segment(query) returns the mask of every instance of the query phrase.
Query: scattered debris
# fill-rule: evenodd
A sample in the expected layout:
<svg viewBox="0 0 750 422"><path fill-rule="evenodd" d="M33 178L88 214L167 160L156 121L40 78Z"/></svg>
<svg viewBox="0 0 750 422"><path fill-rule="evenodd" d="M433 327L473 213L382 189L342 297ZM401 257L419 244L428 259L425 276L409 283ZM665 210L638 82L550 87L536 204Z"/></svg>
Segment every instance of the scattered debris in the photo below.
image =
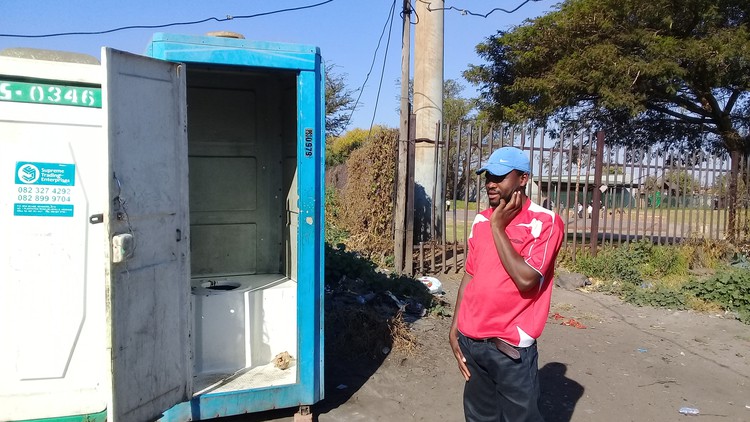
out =
<svg viewBox="0 0 750 422"><path fill-rule="evenodd" d="M280 353L275 356L273 360L274 366L282 370L288 369L290 366L293 359L291 355L285 351Z"/></svg>
<svg viewBox="0 0 750 422"><path fill-rule="evenodd" d="M589 278L582 274L578 273L574 273L562 271L559 271L555 278L555 285L563 288L567 290L573 290L584 287L591 284Z"/></svg>
<svg viewBox="0 0 750 422"><path fill-rule="evenodd" d="M560 323L561 325L570 326L580 329L586 329L587 327L583 324L576 320L572 318L571 318ZM556 320L564 320L567 318L563 316L556 312L555 314L550 317Z"/></svg>
<svg viewBox="0 0 750 422"><path fill-rule="evenodd" d="M368 302L373 299L376 295L372 292L365 293L367 294L357 296L357 302L361 304L364 304Z"/></svg>
<svg viewBox="0 0 750 422"><path fill-rule="evenodd" d="M424 276L417 279L421 282L426 286L431 294L443 294L442 287L442 283L437 278L428 276Z"/></svg>
<svg viewBox="0 0 750 422"><path fill-rule="evenodd" d="M699 409L695 408L687 407L683 407L679 409L679 413L686 415L698 415L700 414Z"/></svg>

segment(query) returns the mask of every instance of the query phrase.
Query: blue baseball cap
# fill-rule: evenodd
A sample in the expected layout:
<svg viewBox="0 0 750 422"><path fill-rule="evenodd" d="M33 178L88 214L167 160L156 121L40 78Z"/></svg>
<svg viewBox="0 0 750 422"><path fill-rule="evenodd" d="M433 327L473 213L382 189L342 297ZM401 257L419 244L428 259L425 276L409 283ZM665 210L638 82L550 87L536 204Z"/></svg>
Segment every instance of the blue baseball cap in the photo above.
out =
<svg viewBox="0 0 750 422"><path fill-rule="evenodd" d="M503 176L514 170L518 170L526 173L530 173L530 164L528 156L520 149L513 147L503 147L494 151L490 156L487 162L483 167L476 171L476 174L480 174L486 171L495 176Z"/></svg>

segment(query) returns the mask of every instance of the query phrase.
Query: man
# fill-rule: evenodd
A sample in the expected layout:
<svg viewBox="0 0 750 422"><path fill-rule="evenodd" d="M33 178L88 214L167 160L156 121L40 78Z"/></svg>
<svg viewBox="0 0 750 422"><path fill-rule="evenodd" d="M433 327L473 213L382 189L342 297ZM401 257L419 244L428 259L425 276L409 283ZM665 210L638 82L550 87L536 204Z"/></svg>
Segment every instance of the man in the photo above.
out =
<svg viewBox="0 0 750 422"><path fill-rule="evenodd" d="M530 167L527 155L517 148L504 147L492 152L487 164L476 173L485 173L485 185L490 207L476 216L469 238L465 272L459 288L449 340L460 370L466 381L463 400L466 421L499 421L514 422L542 420L538 403L540 396L536 341L544 327L549 311L555 260L564 235L564 224L555 213L532 202L524 193L529 180Z"/></svg>

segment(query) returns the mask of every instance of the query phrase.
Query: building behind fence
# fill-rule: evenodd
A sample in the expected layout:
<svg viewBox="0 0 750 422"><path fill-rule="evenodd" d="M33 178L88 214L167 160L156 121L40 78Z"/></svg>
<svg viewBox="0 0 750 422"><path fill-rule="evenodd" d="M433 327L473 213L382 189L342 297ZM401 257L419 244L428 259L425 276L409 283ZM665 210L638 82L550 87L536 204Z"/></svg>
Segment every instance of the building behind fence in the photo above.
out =
<svg viewBox="0 0 750 422"><path fill-rule="evenodd" d="M730 165L728 155L715 156L702 151L670 151L668 145L645 148L630 148L608 145L606 135L583 132L563 133L554 137L542 129L530 127L491 127L485 130L479 125L462 124L444 126L436 167L443 184L444 198L435 201L434 238L426 242L415 242L413 273L435 273L461 270L472 223L476 213L488 206L483 177L475 173L486 161L492 151L502 146L514 146L528 152L532 168L527 193L534 202L554 210L564 221L567 233L565 247L575 257L577 253L596 253L597 247L647 238L656 244L674 244L686 239L734 240L739 243L750 242L750 166L747 155L741 158L737 185L736 222L733 231L729 224L729 208L732 202L728 192Z"/></svg>

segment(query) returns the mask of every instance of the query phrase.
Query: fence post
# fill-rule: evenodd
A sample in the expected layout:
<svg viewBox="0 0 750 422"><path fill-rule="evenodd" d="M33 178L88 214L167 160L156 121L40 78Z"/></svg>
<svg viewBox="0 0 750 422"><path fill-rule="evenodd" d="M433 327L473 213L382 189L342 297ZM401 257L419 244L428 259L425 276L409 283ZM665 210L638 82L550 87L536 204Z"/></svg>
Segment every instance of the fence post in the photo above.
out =
<svg viewBox="0 0 750 422"><path fill-rule="evenodd" d="M604 131L598 131L596 135L596 148L595 167L594 184L591 222L590 245L590 251L592 256L596 256L598 243L599 220L601 197L602 192L600 188L602 185L602 170L604 139Z"/></svg>

